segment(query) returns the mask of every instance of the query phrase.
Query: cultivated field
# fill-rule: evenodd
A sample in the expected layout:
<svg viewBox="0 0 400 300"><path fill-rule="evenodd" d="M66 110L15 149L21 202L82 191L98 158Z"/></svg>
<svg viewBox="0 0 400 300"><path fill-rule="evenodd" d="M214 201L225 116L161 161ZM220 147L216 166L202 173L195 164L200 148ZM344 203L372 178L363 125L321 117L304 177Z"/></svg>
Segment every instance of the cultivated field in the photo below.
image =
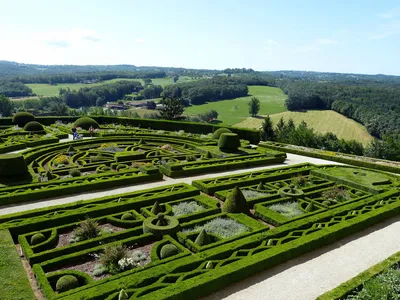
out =
<svg viewBox="0 0 400 300"><path fill-rule="evenodd" d="M185 109L185 113L189 115L196 115L212 109L216 110L219 115L217 119L228 125L233 125L242 122L249 116L248 103L253 96L257 97L261 101L260 115L273 114L283 112L287 110L284 105L284 102L287 96L278 88L263 86L249 86L249 96L228 100L224 100L216 102L213 102L201 105L192 106Z"/></svg>
<svg viewBox="0 0 400 300"><path fill-rule="evenodd" d="M27 84L32 90L35 94L43 96L58 96L60 88L69 88L72 90L77 90L84 87L89 87L106 83L109 83L121 80L139 81L143 84L144 83L142 79L140 79L116 78L118 79L114 79L92 84L71 83L63 84L52 85L46 84ZM170 84L174 83L172 78L168 77L166 78L158 78L152 79L153 84L160 85L163 87ZM189 81L194 81L193 77L181 76L178 81L178 83L188 82Z"/></svg>
<svg viewBox="0 0 400 300"><path fill-rule="evenodd" d="M373 138L367 131L364 126L336 112L329 110L323 110L319 111L295 112L286 112L275 114L271 114L270 116L275 125L282 116L287 122L291 117L296 125L297 125L304 121L312 128L321 133L331 132L335 134L339 137L347 140L354 139L363 143L364 144L368 144ZM252 118L250 117L235 125L236 127L251 128L259 128L263 122L263 118Z"/></svg>

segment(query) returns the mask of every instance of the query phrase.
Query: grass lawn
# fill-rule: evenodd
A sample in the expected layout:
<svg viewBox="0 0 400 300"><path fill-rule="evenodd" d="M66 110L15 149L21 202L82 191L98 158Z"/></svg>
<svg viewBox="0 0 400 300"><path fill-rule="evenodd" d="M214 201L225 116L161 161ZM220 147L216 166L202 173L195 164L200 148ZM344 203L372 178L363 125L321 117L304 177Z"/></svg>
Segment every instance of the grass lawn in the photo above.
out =
<svg viewBox="0 0 400 300"><path fill-rule="evenodd" d="M286 112L270 115L270 116L275 125L282 116L287 122L291 117L296 125L297 125L304 121L312 128L321 133L331 132L335 134L339 137L347 140L354 139L364 144L367 144L374 139L367 131L365 127L359 123L331 110L314 110L316 111L298 112ZM263 121L261 118L253 118L249 117L240 123L235 125L236 127L251 128L259 128Z"/></svg>
<svg viewBox="0 0 400 300"><path fill-rule="evenodd" d="M0 299L25 300L34 300L35 298L33 292L19 256L13 241L8 230L0 230L0 280L1 294Z"/></svg>
<svg viewBox="0 0 400 300"><path fill-rule="evenodd" d="M196 115L212 109L216 110L219 114L218 119L227 125L234 125L241 122L249 117L248 103L253 96L257 97L260 101L260 115L273 114L283 112L287 110L284 105L284 102L287 97L279 88L264 86L249 86L249 96L229 100L225 100L198 105L185 108L185 114L192 115Z"/></svg>
<svg viewBox="0 0 400 300"><path fill-rule="evenodd" d="M72 90L77 90L83 87L87 87L99 85L106 83L111 83L116 81L123 80L139 81L143 84L144 83L142 79L117 78L98 83L90 84L72 83L52 85L46 84L27 84L28 88L29 86L35 94L43 96L58 96L60 88L69 88ZM169 78L158 78L152 79L152 82L157 85L161 85L163 88L165 85L174 84L173 79L168 77ZM187 82L189 81L193 81L192 77L184 76L180 76L178 82L179 83Z"/></svg>

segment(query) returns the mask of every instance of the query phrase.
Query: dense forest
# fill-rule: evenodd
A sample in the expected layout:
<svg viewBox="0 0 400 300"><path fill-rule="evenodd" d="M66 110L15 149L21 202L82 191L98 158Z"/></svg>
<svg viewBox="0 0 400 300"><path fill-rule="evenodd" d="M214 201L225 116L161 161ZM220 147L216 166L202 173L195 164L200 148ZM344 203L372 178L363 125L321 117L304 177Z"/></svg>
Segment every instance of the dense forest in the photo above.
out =
<svg viewBox="0 0 400 300"><path fill-rule="evenodd" d="M123 98L127 94L138 92L144 88L140 82L132 81L115 81L117 82L90 87L85 87L78 90L77 91L68 89L60 89L60 98L71 108L75 108L95 106L102 106L108 102L116 101Z"/></svg>
<svg viewBox="0 0 400 300"><path fill-rule="evenodd" d="M94 82L98 81L102 81L120 78L138 79L151 78L162 78L166 77L166 73L163 71L142 71L138 72L108 72L86 73L62 74L50 74L32 75L28 75L12 76L7 79L10 81L17 82L21 82L26 84L31 83L56 84L61 83L80 83L88 81Z"/></svg>
<svg viewBox="0 0 400 300"><path fill-rule="evenodd" d="M0 94L2 94L8 97L17 97L28 96L32 95L32 90L27 86L20 82L0 81Z"/></svg>

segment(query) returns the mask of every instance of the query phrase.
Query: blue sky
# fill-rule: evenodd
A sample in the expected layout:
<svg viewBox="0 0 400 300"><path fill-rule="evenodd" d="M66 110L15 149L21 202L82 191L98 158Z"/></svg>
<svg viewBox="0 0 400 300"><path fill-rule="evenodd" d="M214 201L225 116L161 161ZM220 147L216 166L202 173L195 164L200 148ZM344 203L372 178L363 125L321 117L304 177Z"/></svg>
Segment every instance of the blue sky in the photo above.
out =
<svg viewBox="0 0 400 300"><path fill-rule="evenodd" d="M106 0L59 0L55 1L41 0L0 0L0 59L28 63L51 64L125 64L217 69L243 67L258 70L299 70L374 74L379 73L400 75L400 1L352 0L283 0L279 1L257 0Z"/></svg>

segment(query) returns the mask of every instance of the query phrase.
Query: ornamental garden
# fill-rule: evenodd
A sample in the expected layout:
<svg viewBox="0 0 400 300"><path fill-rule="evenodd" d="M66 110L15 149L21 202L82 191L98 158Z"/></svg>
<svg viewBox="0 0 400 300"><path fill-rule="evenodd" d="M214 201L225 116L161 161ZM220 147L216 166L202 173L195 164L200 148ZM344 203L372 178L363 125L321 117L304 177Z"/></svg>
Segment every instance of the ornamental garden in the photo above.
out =
<svg viewBox="0 0 400 300"><path fill-rule="evenodd" d="M82 193L82 201L0 216L0 261L9 261L1 266L0 280L12 284L4 293L8 299L86 299L90 300L153 299L193 299L202 297L226 286L368 227L397 214L400 210L399 180L397 175L369 168L333 165L318 166L308 163L285 166L286 153L259 144L259 133L252 130L156 120L140 120L108 117L74 118L47 117L37 118L25 113L1 120L0 191L0 207L53 198L61 198L67 195L163 180L167 177L189 177L209 173L209 178L194 181L190 184L180 183L87 200ZM74 126L83 138L74 141L67 139ZM239 169L244 172L216 177L212 173ZM245 169L273 165L274 167L249 172ZM353 293L361 284L350 289Z"/></svg>

